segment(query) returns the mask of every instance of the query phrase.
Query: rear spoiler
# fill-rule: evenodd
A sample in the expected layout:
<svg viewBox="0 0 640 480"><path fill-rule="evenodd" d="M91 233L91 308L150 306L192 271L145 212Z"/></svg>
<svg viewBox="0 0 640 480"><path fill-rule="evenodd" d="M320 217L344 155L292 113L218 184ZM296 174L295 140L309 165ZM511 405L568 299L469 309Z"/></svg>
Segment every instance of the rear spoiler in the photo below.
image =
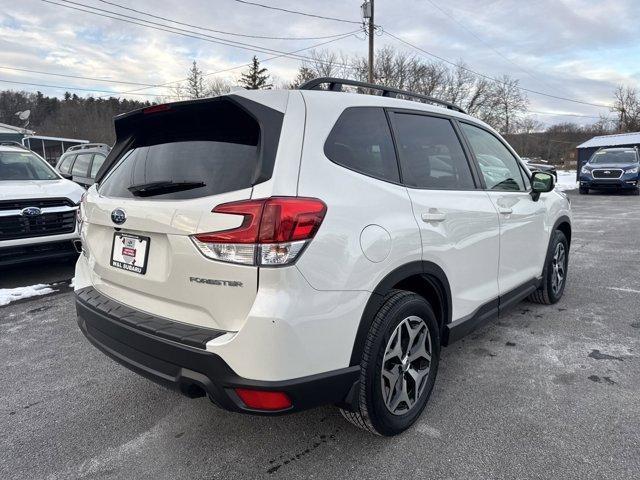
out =
<svg viewBox="0 0 640 480"><path fill-rule="evenodd" d="M96 176L96 183L100 182L115 165L122 155L133 147L136 141L136 135L140 132L147 121L159 119L165 113L173 113L193 109L196 115L208 106L221 102L231 102L240 108L250 116L256 120L260 128L259 157L253 183L259 183L270 178L273 170L284 114L281 112L241 96L232 94L216 97L156 105L122 114L115 117L114 122L116 141L114 145Z"/></svg>

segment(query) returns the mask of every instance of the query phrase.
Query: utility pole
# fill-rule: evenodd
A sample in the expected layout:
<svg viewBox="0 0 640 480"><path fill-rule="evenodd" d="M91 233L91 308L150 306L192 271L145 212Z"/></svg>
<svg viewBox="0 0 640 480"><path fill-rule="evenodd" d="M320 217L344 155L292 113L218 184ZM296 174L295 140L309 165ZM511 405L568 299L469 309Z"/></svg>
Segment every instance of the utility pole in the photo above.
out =
<svg viewBox="0 0 640 480"><path fill-rule="evenodd" d="M369 51L368 54L368 83L374 83L373 66L374 68L374 0L368 0L363 3L361 7L364 20L368 20Z"/></svg>

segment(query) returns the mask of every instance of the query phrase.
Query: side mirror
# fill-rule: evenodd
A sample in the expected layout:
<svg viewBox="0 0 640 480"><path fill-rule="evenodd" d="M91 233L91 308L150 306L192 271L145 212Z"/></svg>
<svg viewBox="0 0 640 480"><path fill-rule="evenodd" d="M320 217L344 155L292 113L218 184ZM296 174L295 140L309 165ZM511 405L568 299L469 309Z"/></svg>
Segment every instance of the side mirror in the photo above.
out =
<svg viewBox="0 0 640 480"><path fill-rule="evenodd" d="M541 193L549 192L553 190L555 185L555 179L553 175L549 173L538 171L532 173L531 181L531 185L532 189L531 194L534 201L538 200Z"/></svg>
<svg viewBox="0 0 640 480"><path fill-rule="evenodd" d="M71 174L59 172L59 173L63 178L68 180L72 180L72 178L73 178Z"/></svg>

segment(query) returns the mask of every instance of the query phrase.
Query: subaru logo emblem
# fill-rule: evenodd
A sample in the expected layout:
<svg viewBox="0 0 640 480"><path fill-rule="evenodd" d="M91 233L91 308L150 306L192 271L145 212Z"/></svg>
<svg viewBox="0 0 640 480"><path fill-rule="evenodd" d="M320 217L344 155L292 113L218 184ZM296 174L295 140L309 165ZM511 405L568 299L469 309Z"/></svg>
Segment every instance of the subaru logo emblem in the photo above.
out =
<svg viewBox="0 0 640 480"><path fill-rule="evenodd" d="M125 211L119 208L112 211L111 216L112 222L118 225L119 225L123 224L126 220L126 216Z"/></svg>
<svg viewBox="0 0 640 480"><path fill-rule="evenodd" d="M609 170L605 170L604 172L605 174L609 174L612 172Z"/></svg>
<svg viewBox="0 0 640 480"><path fill-rule="evenodd" d="M41 209L37 207L27 207L23 209L20 211L21 216L27 217L31 217L40 216L42 213Z"/></svg>

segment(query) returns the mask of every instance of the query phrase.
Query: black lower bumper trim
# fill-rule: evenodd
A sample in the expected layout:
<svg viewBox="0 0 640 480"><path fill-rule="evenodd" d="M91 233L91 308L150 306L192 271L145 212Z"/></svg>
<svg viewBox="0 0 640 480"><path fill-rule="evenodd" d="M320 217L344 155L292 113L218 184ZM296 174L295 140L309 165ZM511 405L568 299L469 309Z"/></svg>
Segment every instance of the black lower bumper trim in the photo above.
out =
<svg viewBox="0 0 640 480"><path fill-rule="evenodd" d="M46 260L64 259L77 257L78 253L75 249L71 240L49 242L0 248L0 267Z"/></svg>
<svg viewBox="0 0 640 480"><path fill-rule="evenodd" d="M86 302L79 295L82 290L75 293L79 327L92 344L119 363L153 381L191 396L196 396L199 391L208 394L215 403L228 410L239 412L273 415L289 413L328 404L343 404L360 375L358 366L301 378L276 382L246 379L237 375L221 357L202 349L157 336L126 324ZM294 405L287 410L272 412L255 411L246 407L232 389L237 387L286 392Z"/></svg>

